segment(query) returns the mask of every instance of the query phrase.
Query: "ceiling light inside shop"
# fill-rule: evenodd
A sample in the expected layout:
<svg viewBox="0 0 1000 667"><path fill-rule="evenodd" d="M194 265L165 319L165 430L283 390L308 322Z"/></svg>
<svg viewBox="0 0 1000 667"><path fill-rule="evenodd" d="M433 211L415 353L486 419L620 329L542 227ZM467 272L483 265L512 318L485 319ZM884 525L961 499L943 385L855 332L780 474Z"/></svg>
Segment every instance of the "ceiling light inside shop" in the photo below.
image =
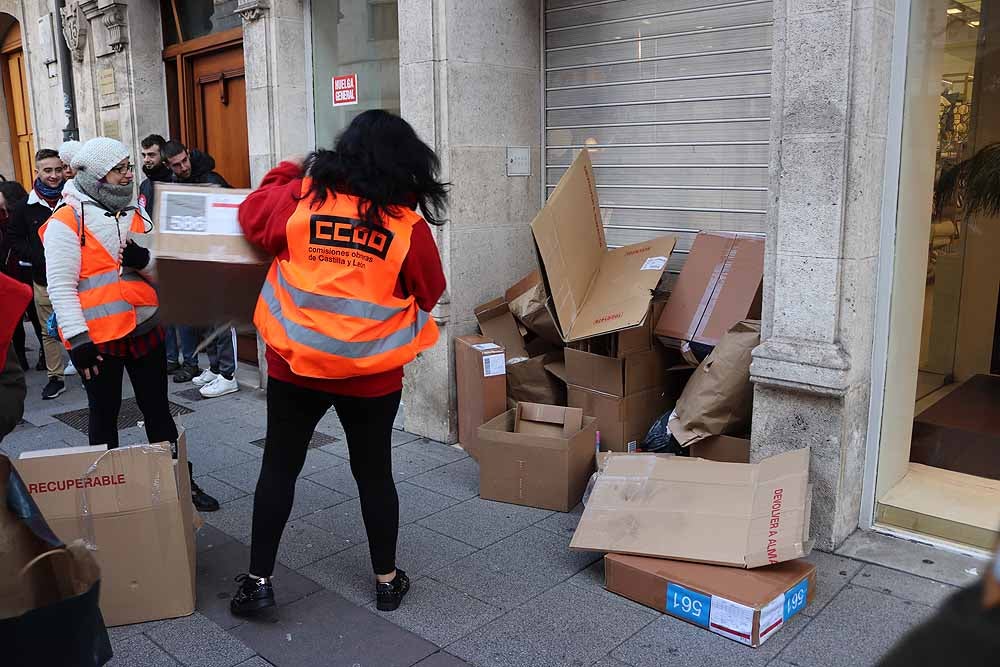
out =
<svg viewBox="0 0 1000 667"><path fill-rule="evenodd" d="M960 14L964 11L960 8L957 7L947 8L947 14L952 15Z"/></svg>
<svg viewBox="0 0 1000 667"><path fill-rule="evenodd" d="M979 20L973 20L975 21L970 21L968 24L970 27L977 28L981 25Z"/></svg>

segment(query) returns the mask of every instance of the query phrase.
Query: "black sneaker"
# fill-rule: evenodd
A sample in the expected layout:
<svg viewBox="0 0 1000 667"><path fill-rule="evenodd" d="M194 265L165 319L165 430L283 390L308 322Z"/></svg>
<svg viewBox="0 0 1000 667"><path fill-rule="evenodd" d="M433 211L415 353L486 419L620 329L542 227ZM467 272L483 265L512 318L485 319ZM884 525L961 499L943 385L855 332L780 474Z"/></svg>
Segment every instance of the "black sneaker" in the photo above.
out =
<svg viewBox="0 0 1000 667"><path fill-rule="evenodd" d="M35 371L43 371L47 370L47 366L46 361L43 355L40 355L38 360L35 366Z"/></svg>
<svg viewBox="0 0 1000 667"><path fill-rule="evenodd" d="M190 382L201 374L201 369L196 366L190 366L186 365L181 367L173 376L173 381L180 384Z"/></svg>
<svg viewBox="0 0 1000 667"><path fill-rule="evenodd" d="M238 616L247 616L275 605L274 593L270 578L257 578L251 577L247 574L242 574L234 578L240 585L230 602L231 614Z"/></svg>
<svg viewBox="0 0 1000 667"><path fill-rule="evenodd" d="M405 572L401 569L397 569L395 578L391 582L385 583L376 583L377 609L380 611L394 611L399 607L410 586L410 581Z"/></svg>
<svg viewBox="0 0 1000 667"><path fill-rule="evenodd" d="M60 395L65 392L65 384L63 381L53 378L52 377L44 388L42 394L42 400L51 400L56 398Z"/></svg>
<svg viewBox="0 0 1000 667"><path fill-rule="evenodd" d="M181 366L177 361L167 361L167 373L172 375L173 374L180 370Z"/></svg>
<svg viewBox="0 0 1000 667"><path fill-rule="evenodd" d="M200 488L192 478L191 482L192 496L192 501L196 509L201 512L214 512L220 510L220 505L218 501Z"/></svg>

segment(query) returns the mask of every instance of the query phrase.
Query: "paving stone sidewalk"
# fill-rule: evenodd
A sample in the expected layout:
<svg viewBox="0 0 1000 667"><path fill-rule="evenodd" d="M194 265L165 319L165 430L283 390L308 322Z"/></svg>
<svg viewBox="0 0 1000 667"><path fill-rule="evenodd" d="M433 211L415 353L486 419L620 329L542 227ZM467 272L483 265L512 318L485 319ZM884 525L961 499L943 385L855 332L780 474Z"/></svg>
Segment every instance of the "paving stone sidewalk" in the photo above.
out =
<svg viewBox="0 0 1000 667"><path fill-rule="evenodd" d="M604 591L600 555L571 552L567 547L581 511L565 514L486 501L478 497L478 465L459 449L395 430L393 460L401 504L399 563L412 577L413 589L397 613L375 612L368 551L342 429L332 413L322 421L301 478L274 580L280 607L264 619L244 623L227 612L234 576L247 568L253 491L259 468L266 424L263 394L247 389L221 399L201 400L191 386L170 384L171 402L190 411L177 419L187 430L189 452L199 484L223 502L221 511L205 515L207 525L198 533L198 611L190 617L111 629L115 666L274 667L310 666L447 667L469 664L486 667L769 665L774 667L870 665L951 592L976 578L981 562L877 535L857 533L837 555L817 552L810 557L819 570L815 601L760 649L751 649ZM0 446L11 458L26 450L86 444L86 435L53 416L87 407L79 378L68 378L69 391L54 402L39 400L45 373L30 372L25 421ZM142 429L132 425L122 432L122 445L143 442Z"/></svg>

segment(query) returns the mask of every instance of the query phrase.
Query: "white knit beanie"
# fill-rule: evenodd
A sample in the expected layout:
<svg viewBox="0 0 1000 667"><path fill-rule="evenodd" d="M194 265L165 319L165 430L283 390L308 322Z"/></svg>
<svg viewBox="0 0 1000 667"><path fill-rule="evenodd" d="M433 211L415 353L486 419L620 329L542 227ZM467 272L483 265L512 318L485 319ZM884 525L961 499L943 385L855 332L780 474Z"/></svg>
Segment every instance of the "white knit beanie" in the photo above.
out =
<svg viewBox="0 0 1000 667"><path fill-rule="evenodd" d="M108 137L97 137L86 141L72 159L71 166L74 170L84 171L93 178L98 179L105 177L110 170L123 160L129 157L130 153L127 147L119 141Z"/></svg>
<svg viewBox="0 0 1000 667"><path fill-rule="evenodd" d="M61 160L68 165L72 165L72 161L74 157L79 151L83 145L80 141L72 140L63 142L59 147L58 153Z"/></svg>

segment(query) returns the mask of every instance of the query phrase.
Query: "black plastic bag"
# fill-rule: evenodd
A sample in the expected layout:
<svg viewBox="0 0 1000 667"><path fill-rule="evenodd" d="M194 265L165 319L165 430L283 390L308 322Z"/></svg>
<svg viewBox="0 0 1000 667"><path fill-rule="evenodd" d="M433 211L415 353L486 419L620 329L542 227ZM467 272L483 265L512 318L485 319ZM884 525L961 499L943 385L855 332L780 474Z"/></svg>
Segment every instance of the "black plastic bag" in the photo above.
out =
<svg viewBox="0 0 1000 667"><path fill-rule="evenodd" d="M643 452L671 454L683 456L688 456L688 450L680 445L667 426L671 415L669 412L662 415L650 428L640 448Z"/></svg>

